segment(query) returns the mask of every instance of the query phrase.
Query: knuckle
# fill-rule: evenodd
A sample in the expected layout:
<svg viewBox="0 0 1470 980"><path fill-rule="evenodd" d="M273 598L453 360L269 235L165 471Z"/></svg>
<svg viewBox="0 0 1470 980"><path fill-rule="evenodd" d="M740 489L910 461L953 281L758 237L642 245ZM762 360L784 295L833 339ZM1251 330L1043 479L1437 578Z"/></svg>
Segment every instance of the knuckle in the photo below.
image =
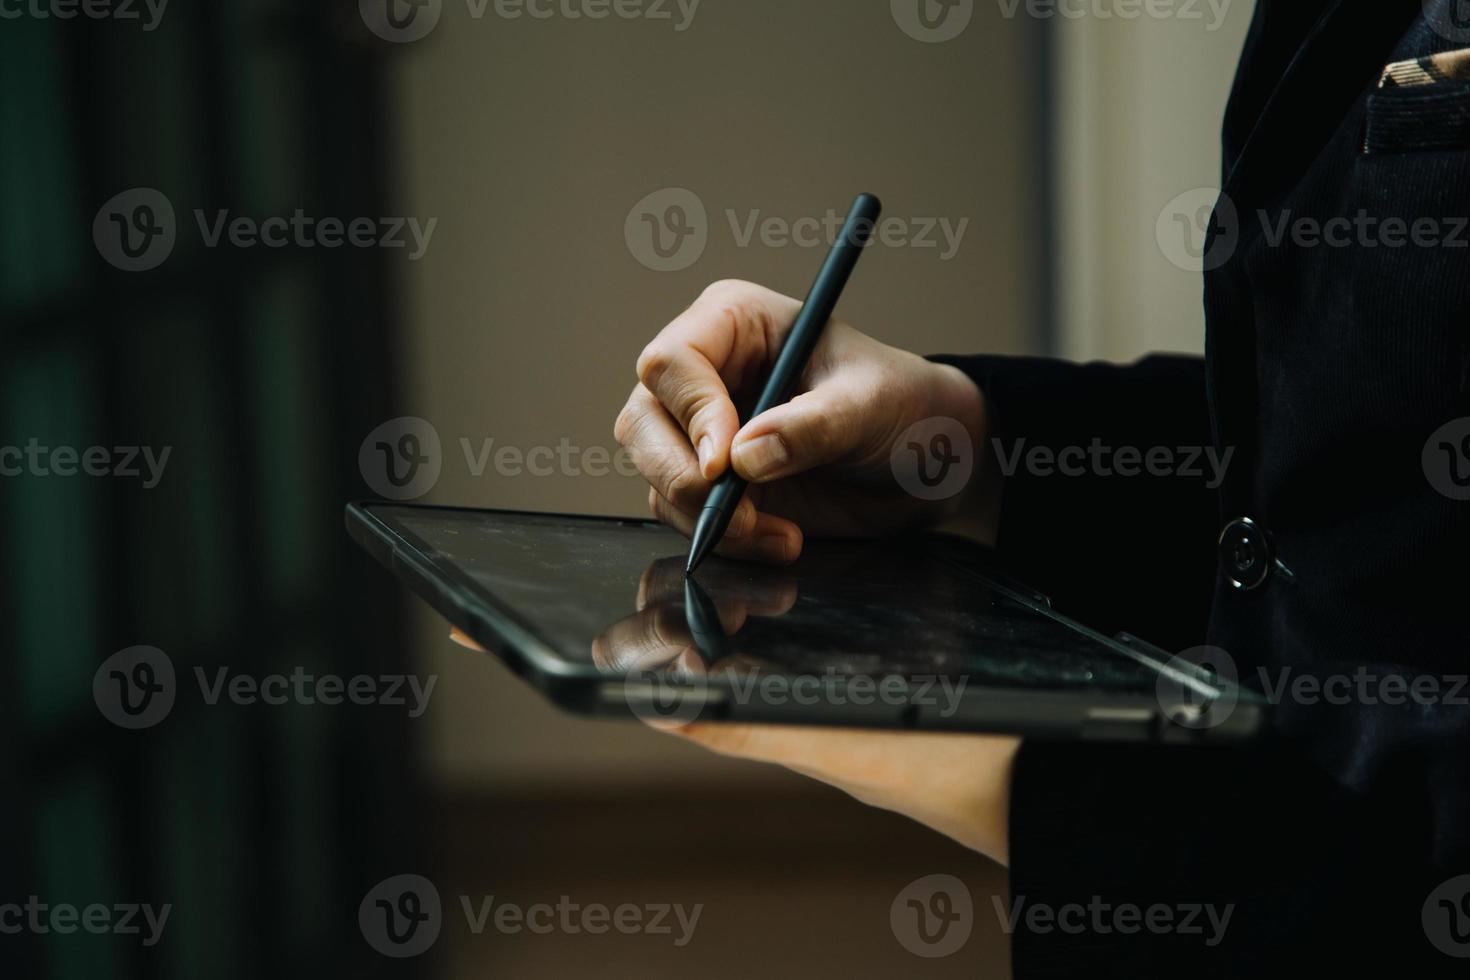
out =
<svg viewBox="0 0 1470 980"><path fill-rule="evenodd" d="M680 645L678 641L678 627L671 617L671 611L665 605L655 609L654 615L646 617L641 621L643 631L641 639L645 650L660 651Z"/></svg>
<svg viewBox="0 0 1470 980"><path fill-rule="evenodd" d="M713 281L702 292L701 299L716 299L742 297L750 295L757 287L749 281L732 278L727 278Z"/></svg>
<svg viewBox="0 0 1470 980"><path fill-rule="evenodd" d="M837 429L831 417L824 413L814 413L802 420L802 424L781 436L788 450L793 453L811 452L815 451L820 452L831 447L835 442Z"/></svg>
<svg viewBox="0 0 1470 980"><path fill-rule="evenodd" d="M636 367L638 378L648 389L655 390L659 381L676 360L676 355L666 342L656 340L645 347L638 359Z"/></svg>
<svg viewBox="0 0 1470 980"><path fill-rule="evenodd" d="M757 284L742 280L726 279L713 283L706 288L700 299L701 303L710 307L721 324L734 335L738 336L749 333L769 337L775 325L769 301L770 292Z"/></svg>
<svg viewBox="0 0 1470 980"><path fill-rule="evenodd" d="M697 433L702 433L712 425L720 411L722 400L718 395L707 390L701 390L690 393L687 404L689 415L689 433L693 441L697 441Z"/></svg>
<svg viewBox="0 0 1470 980"><path fill-rule="evenodd" d="M614 435L620 445L637 455L641 444L648 441L646 430L657 404L648 392L640 386L631 396L615 421Z"/></svg>
<svg viewBox="0 0 1470 980"><path fill-rule="evenodd" d="M765 340L768 346L774 343L777 332L775 319L769 306L764 303L753 303L746 308L746 329L755 335Z"/></svg>
<svg viewBox="0 0 1470 980"><path fill-rule="evenodd" d="M789 404L801 406L803 410L794 417L792 424L779 433L789 451L798 454L820 453L836 446L859 422L839 401L812 391L797 396ZM877 400L874 405L889 405L893 402Z"/></svg>
<svg viewBox="0 0 1470 980"><path fill-rule="evenodd" d="M668 481L668 495L670 500L675 501L686 499L695 495L703 482L698 473L686 467L681 467L671 475Z"/></svg>
<svg viewBox="0 0 1470 980"><path fill-rule="evenodd" d="M638 427L638 411L635 407L634 403L631 399L619 413L615 421L613 432L615 439L620 446L627 447L633 439Z"/></svg>
<svg viewBox="0 0 1470 980"><path fill-rule="evenodd" d="M687 433L692 430L697 416L704 408L724 394L723 390L716 392L711 389L711 383L701 378L685 377L673 382L666 382L660 400L666 410Z"/></svg>
<svg viewBox="0 0 1470 980"><path fill-rule="evenodd" d="M704 385L695 379L685 378L674 384L665 393L665 404L668 409L683 420L688 420L709 395Z"/></svg>
<svg viewBox="0 0 1470 980"><path fill-rule="evenodd" d="M733 337L738 338L748 334L764 335L764 323L766 319L759 304L738 303L726 301L719 306L717 315L722 326Z"/></svg>
<svg viewBox="0 0 1470 980"><path fill-rule="evenodd" d="M786 326L779 323L769 306L763 303L756 303L743 308L726 308L724 315L735 344L739 345L748 352L749 362L753 365L764 364L779 351Z"/></svg>

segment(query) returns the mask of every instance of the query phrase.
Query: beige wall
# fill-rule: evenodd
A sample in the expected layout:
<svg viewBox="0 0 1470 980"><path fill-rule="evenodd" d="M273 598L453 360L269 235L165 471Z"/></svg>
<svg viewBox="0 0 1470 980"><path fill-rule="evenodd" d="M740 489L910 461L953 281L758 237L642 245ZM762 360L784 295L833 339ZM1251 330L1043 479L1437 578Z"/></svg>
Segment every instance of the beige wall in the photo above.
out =
<svg viewBox="0 0 1470 980"><path fill-rule="evenodd" d="M1202 2L1193 7L1204 19L1057 20L1055 63L1058 109L1055 125L1059 352L1071 357L1128 360L1153 350L1199 352L1204 347L1201 274L1178 267L1168 256L1180 257L1175 247L1161 247L1156 228L1160 215L1178 195L1198 188L1219 188L1221 120L1236 62L1254 8L1250 0L1218 0L1214 11Z"/></svg>
<svg viewBox="0 0 1470 980"><path fill-rule="evenodd" d="M470 19L463 4L445 0L443 19L428 39L403 47L396 77L407 213L440 218L428 255L413 265L406 281L412 411L435 423L445 446L445 469L430 502L606 513L644 513L645 492L635 479L469 476L457 440L529 446L559 443L612 446L612 420L633 382L632 365L641 346L711 280L741 276L801 295L825 249L736 244L724 211L795 219L845 207L859 189L879 193L890 216L970 221L956 256L944 262L935 249L880 248L868 254L839 312L886 341L921 351L1030 348L1036 234L1028 127L1039 126L1023 54L1030 23L1002 19L983 3L966 34L946 44L920 44L898 29L887 4L835 0L703 0L688 31L650 22ZM631 725L583 722L560 715L487 659L463 656L444 641L442 624L426 615L420 635L428 667L442 675L431 719L434 764L449 778L566 782L686 774L728 779L719 762ZM707 250L683 272L655 272L637 262L624 241L625 218L642 197L665 186L693 189L707 207L711 224Z"/></svg>

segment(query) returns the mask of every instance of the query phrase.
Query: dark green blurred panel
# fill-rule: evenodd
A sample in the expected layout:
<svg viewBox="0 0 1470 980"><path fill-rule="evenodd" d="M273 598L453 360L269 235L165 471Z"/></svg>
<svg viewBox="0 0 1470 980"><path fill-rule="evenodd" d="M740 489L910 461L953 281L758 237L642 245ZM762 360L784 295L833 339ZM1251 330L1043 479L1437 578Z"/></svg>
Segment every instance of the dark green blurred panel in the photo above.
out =
<svg viewBox="0 0 1470 980"><path fill-rule="evenodd" d="M90 229L69 189L77 180L75 149L55 22L27 18L0 21L0 156L0 300L0 307L20 308L76 287L84 269L83 259L90 246Z"/></svg>
<svg viewBox="0 0 1470 980"><path fill-rule="evenodd" d="M391 720L368 708L205 704L193 670L229 664L234 674L358 672L367 653L378 670L401 671L402 610L391 583L362 561L341 530L341 504L361 490L350 443L391 409L393 325L381 254L344 250L202 248L195 210L261 218L303 209L318 216L386 215L381 52L363 46L352 0L220 0L169 5L157 31L115 20L0 19L0 343L0 443L169 449L161 483L146 489L138 477L0 477L0 623L10 671L0 729L24 750L0 774L0 799L14 817L0 892L44 892L56 901L172 903L164 940L153 950L114 936L22 936L0 946L0 980L10 976L194 978L254 977L366 975L392 965L370 957L354 922L363 861L410 842L412 759ZM171 715L138 733L112 727L92 705L91 679L102 658L130 644L158 645L173 659L179 688ZM109 266L91 242L95 211L112 196L135 187L157 188L171 200L179 227L176 249L160 268L132 274Z"/></svg>
<svg viewBox="0 0 1470 980"><path fill-rule="evenodd" d="M321 788L324 775L332 771L328 745L333 725L330 713L335 709L318 706L290 706L282 709L277 719L280 742L290 747L287 764L283 769L277 798L282 805L275 816L281 835L280 852L282 878L293 885L281 898L279 913L285 921L287 957L315 960L335 929L346 918L329 883L340 879L341 868L331 859L339 850L337 829L332 826L331 812ZM288 651L293 663L322 666L331 660L319 652L296 648ZM321 666L309 666L308 670L321 670Z"/></svg>
<svg viewBox="0 0 1470 980"><path fill-rule="evenodd" d="M254 429L269 436L257 442L254 469L259 484L247 519L260 529L262 551L269 570L266 586L276 601L300 600L319 580L322 566L322 514L336 509L337 502L325 496L323 462L330 457L312 420L325 417L321 389L314 380L323 377L311 321L311 283L298 273L285 272L273 278L256 300L246 326L250 358L248 362Z"/></svg>
<svg viewBox="0 0 1470 980"><path fill-rule="evenodd" d="M166 724L180 723L165 748L155 748L150 758L161 763L153 803L159 816L155 852L163 869L162 887L174 909L163 955L169 967L166 975L185 978L253 977L251 942L269 946L271 937L252 936L251 911L241 884L251 880L253 870L247 847L250 783L247 710L224 703L201 707L187 717L169 720Z"/></svg>
<svg viewBox="0 0 1470 980"><path fill-rule="evenodd" d="M24 710L29 724L47 731L91 709L91 675L104 653L98 633L99 584L97 578L105 539L98 526L99 482L111 477L38 475L27 472L5 478L4 521L7 552L24 560L10 577L14 597L12 629L16 644ZM33 437L41 447L70 447L80 452L99 442L95 413L96 372L90 360L71 347L12 358L0 378L0 446L26 447Z"/></svg>
<svg viewBox="0 0 1470 980"><path fill-rule="evenodd" d="M149 896L121 894L116 880L109 829L111 815L104 782L95 767L99 759L85 771L55 787L34 809L43 893L37 897L53 906L64 902L82 908L92 904L160 902ZM49 967L49 975L60 980L101 980L116 975L119 945L137 943L141 937L89 933L80 929L70 934L46 933L43 958Z"/></svg>
<svg viewBox="0 0 1470 980"><path fill-rule="evenodd" d="M282 46L242 52L237 61L238 73L234 87L240 130L236 137L241 155L242 206L255 216L288 215L303 201L302 176L297 162L302 156L301 142L305 125L301 115L300 90L306 82L300 70L298 49Z"/></svg>
<svg viewBox="0 0 1470 980"><path fill-rule="evenodd" d="M162 190L174 207L179 232L171 263L196 255L203 244L192 214L196 208L211 211L228 206L226 202L208 200L207 137L210 114L199 79L211 53L198 41L199 7L171 2L156 29L146 33L139 27L113 22L96 24L98 75L109 79L98 119L103 144L113 149L105 169L107 184L90 207L98 208L112 195L138 186Z"/></svg>
<svg viewBox="0 0 1470 980"><path fill-rule="evenodd" d="M200 655L206 637L227 636L237 610L239 565L231 559L232 485L235 462L246 449L225 425L220 397L224 386L219 359L213 354L213 325L203 312L169 312L132 330L128 366L123 379L136 406L137 431L144 434L157 456L170 447L169 460L158 486L135 495L138 582L135 593L140 620L148 624L149 634L136 642L195 644L190 657Z"/></svg>

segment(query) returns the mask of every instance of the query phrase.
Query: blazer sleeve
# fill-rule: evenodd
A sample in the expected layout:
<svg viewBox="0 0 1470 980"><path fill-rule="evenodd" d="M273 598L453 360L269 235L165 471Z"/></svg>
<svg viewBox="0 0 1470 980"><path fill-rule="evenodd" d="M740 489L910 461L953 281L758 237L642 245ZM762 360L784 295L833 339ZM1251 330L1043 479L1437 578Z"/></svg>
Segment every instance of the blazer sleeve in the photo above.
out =
<svg viewBox="0 0 1470 980"><path fill-rule="evenodd" d="M1439 782L1463 785L1467 742L1439 739L1436 757L1413 745L1368 790L1348 788L1286 740L1264 748L1190 748L1025 741L1018 756L1010 801L1011 895L992 899L996 916L1011 937L1015 977L1219 977L1315 975L1391 962L1397 975L1447 976L1464 967L1427 943L1421 906L1444 876L1425 843L1445 834L1423 789L1439 766ZM1105 631L1125 629L1171 650L1204 643L1216 565L1214 542L1220 516L1209 476L1130 477L1093 470L1070 477L1023 464L1005 474L997 549L1010 570L1051 595L1058 609ZM1126 367L1010 357L940 357L968 373L986 395L994 456L1037 447L1056 453L1067 446L1173 448L1176 460L1211 442L1202 361L1158 355Z"/></svg>
<svg viewBox="0 0 1470 980"><path fill-rule="evenodd" d="M1058 610L1105 632L1128 631L1167 649L1182 649L1203 642L1214 578L1214 543L1219 516L1211 484L1220 456L1212 446L1202 358L1158 355L1127 366L1100 363L1076 364L1045 358L986 356L933 358L967 372L985 395L990 437L980 453L981 465L1001 474L1004 483L997 551L1014 575L1048 595ZM1150 452L1156 469L1167 476L1146 475Z"/></svg>

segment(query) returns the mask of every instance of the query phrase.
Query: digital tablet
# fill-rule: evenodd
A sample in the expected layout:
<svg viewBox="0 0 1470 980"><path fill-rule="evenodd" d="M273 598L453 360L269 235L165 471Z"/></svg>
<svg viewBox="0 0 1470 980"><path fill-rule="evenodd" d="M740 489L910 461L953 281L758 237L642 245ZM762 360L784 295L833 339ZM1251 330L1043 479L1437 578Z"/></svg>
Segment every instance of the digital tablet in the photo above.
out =
<svg viewBox="0 0 1470 980"><path fill-rule="evenodd" d="M1264 729L1266 702L1189 657L1172 656L1129 636L1108 637L1053 612L1046 598L1000 576L987 549L953 536L930 533L866 542L808 541L798 562L782 569L712 557L691 579L683 574L688 542L675 532L648 520L365 503L348 506L348 532L366 551L445 617L562 708L582 714L621 716L675 724L697 720L1005 733L1035 737L1219 744L1257 737Z"/></svg>

